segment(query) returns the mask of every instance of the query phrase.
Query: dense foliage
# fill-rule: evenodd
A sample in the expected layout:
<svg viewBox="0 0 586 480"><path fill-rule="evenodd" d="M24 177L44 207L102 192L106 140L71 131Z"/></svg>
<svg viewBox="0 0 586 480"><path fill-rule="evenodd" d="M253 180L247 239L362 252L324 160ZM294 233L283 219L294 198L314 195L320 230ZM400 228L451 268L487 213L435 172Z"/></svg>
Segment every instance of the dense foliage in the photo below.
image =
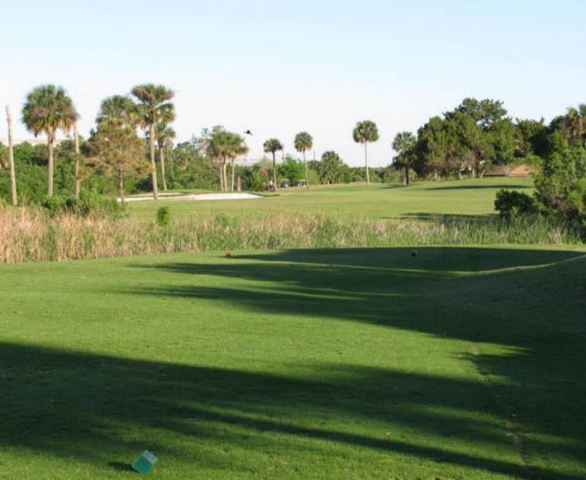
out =
<svg viewBox="0 0 586 480"><path fill-rule="evenodd" d="M495 205L503 217L535 211L555 213L570 219L583 219L586 211L586 104L570 109L547 124L542 120L512 119L500 100L466 98L454 109L429 119L416 133L399 132L391 143L396 155L389 167L373 168L368 166L367 145L380 139L377 125L369 120L358 122L352 132L353 140L364 145L364 168L349 167L334 150L325 152L319 161L306 159L306 153L313 148L313 137L305 130L294 136L293 143L302 160L276 153L284 151L284 145L278 138L268 138L262 147L269 156L255 162L243 161L248 150L244 137L219 126L204 130L189 141L174 145L175 132L170 124L174 119L173 91L162 85L146 84L134 87L129 95L115 95L104 100L89 139L85 141L76 135L56 144L56 130L67 131L76 121L77 115L72 101L61 87L50 85L37 88L30 93L23 108L23 122L34 134L45 133L48 141L46 145L33 146L27 143L16 145L14 151L19 199L24 203L61 205L62 199L74 195L79 199L79 182L85 191L116 196L151 190L156 197L158 179L162 179L163 190L264 190L287 186L360 182L403 182L406 186L414 179L445 179L483 176L498 169L504 175L516 164L529 165L535 174L536 194L531 200L509 192L501 192ZM0 144L0 198L9 199L10 189L6 147ZM45 199L54 193L62 198L52 203ZM143 128L144 140L138 136Z"/></svg>

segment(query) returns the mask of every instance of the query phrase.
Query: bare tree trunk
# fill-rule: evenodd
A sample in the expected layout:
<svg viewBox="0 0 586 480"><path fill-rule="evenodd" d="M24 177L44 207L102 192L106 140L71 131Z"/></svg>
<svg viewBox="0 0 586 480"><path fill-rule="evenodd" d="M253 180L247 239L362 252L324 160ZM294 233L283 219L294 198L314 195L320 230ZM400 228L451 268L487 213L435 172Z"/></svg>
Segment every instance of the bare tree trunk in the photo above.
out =
<svg viewBox="0 0 586 480"><path fill-rule="evenodd" d="M306 188L309 188L309 180L308 167L306 159L306 153L304 149L303 152L303 158L305 169L305 174Z"/></svg>
<svg viewBox="0 0 586 480"><path fill-rule="evenodd" d="M169 158L170 174L170 178L173 182L175 179L176 174L175 169L175 162L172 150Z"/></svg>
<svg viewBox="0 0 586 480"><path fill-rule="evenodd" d="M223 192L227 192L228 188L227 183L227 163L225 160L223 163L223 169L222 173L223 177Z"/></svg>
<svg viewBox="0 0 586 480"><path fill-rule="evenodd" d="M278 189L277 184L276 164L276 153L274 152L272 152L273 162L273 184L275 192Z"/></svg>
<svg viewBox="0 0 586 480"><path fill-rule="evenodd" d="M12 205L17 207L18 203L16 184L16 177L15 173L14 156L13 144L12 131L12 120L10 108L8 105L5 106L6 112L8 132L8 158L10 171L11 189L11 193Z"/></svg>
<svg viewBox="0 0 586 480"><path fill-rule="evenodd" d="M121 168L119 168L119 176L118 174L119 180L119 196L121 200L121 202L125 202L125 197L124 180L124 176L123 172Z"/></svg>
<svg viewBox="0 0 586 480"><path fill-rule="evenodd" d="M47 192L48 197L52 197L54 192L54 181L53 177L54 169L54 134L47 134L48 148L48 194Z"/></svg>
<svg viewBox="0 0 586 480"><path fill-rule="evenodd" d="M157 170L155 156L155 125L151 124L149 127L149 136L151 168L152 185L153 191L153 197L155 201L159 199L158 185L157 178Z"/></svg>
<svg viewBox="0 0 586 480"><path fill-rule="evenodd" d="M365 156L365 162L366 178L367 184L370 184L370 178L368 164L368 153L367 148L368 142L364 142Z"/></svg>
<svg viewBox="0 0 586 480"><path fill-rule="evenodd" d="M405 168L405 185L408 186L410 185L409 171L409 167L407 165Z"/></svg>
<svg viewBox="0 0 586 480"><path fill-rule="evenodd" d="M75 158L75 197L78 198L80 197L81 182L80 171L80 151L79 136L78 132L77 121L74 125L74 136Z"/></svg>
<svg viewBox="0 0 586 480"><path fill-rule="evenodd" d="M159 153L161 165L161 171L163 186L163 190L167 192L167 186L165 168L165 162L164 149L165 148L161 147L159 149Z"/></svg>
<svg viewBox="0 0 586 480"><path fill-rule="evenodd" d="M231 165L231 192L234 192L235 182L235 159L233 159Z"/></svg>

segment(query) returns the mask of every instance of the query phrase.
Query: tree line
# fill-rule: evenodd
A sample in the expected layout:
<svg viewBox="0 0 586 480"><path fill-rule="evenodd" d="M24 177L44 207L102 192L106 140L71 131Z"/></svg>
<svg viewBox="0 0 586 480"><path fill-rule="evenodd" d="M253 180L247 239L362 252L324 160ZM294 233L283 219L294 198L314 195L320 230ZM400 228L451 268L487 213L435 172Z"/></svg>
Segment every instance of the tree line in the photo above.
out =
<svg viewBox="0 0 586 480"><path fill-rule="evenodd" d="M103 179L115 181L118 196L124 198L129 181L132 191L151 190L155 199L159 198L159 180L164 191L173 188L217 188L225 193L242 187L254 190L279 187L283 182L308 186L313 183L326 184L359 181L398 181L398 174L407 186L413 178L442 180L447 178L482 177L494 167L504 167L518 163L531 164L538 173L537 186L542 203L564 212L579 211L584 172L583 158L586 147L586 105L571 109L546 124L544 120L512 119L500 100L466 98L455 109L431 118L415 132L400 132L388 144L396 153L388 167L373 169L368 166L368 145L379 140L378 126L370 119L358 122L352 132L353 141L363 145L364 168L349 167L335 151L324 152L319 160L307 160L307 153L313 149L314 140L310 133L303 131L294 136L293 145L301 159L283 155L284 145L280 139L268 138L262 148L270 157L251 166L240 165L238 160L248 153L245 137L250 131L239 134L217 126L203 131L189 141L174 145L175 133L171 125L175 119L174 91L162 85L144 84L135 86L127 95L114 95L103 100L93 129L87 139L81 139L77 132L78 114L73 102L62 87L51 85L39 86L29 93L21 111L23 124L36 136L42 134L46 137L47 197L54 195L56 148L72 167L71 172L62 166L59 173L73 175L73 193L78 198L83 181L89 189L108 189ZM35 165L25 147L9 145L8 149L0 145L0 168L9 166L12 197L16 197L15 164L20 166L22 177L27 177L27 167L32 172ZM73 137L57 145L57 131L73 132ZM30 161L21 167L19 160L26 157ZM282 162L276 161L281 151Z"/></svg>

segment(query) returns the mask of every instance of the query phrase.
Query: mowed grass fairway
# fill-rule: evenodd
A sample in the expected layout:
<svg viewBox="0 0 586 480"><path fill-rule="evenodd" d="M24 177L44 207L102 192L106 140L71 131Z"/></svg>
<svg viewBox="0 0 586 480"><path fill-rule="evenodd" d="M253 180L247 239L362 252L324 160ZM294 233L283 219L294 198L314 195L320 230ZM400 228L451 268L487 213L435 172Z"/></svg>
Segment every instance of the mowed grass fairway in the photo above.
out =
<svg viewBox="0 0 586 480"><path fill-rule="evenodd" d="M144 449L151 449L160 459L151 478L164 479L347 479L586 479L586 273L586 257L584 251L476 248L420 248L414 257L409 249L382 249L251 252L234 252L234 259L218 253L82 262L2 266L0 373L0 479L105 479L134 478L127 465Z"/></svg>
<svg viewBox="0 0 586 480"><path fill-rule="evenodd" d="M217 214L254 216L258 215L263 216L280 213L295 214L320 214L347 217L373 218L426 217L431 214L448 215L493 215L496 192L502 188L531 192L533 187L532 179L501 177L447 182L424 182L405 187L393 184L375 184L368 186L361 184L326 186L313 186L308 189L301 188L279 189L278 195L258 200L182 201L161 200L157 203L150 201L129 203L130 212L145 221L153 221L156 210L161 206L169 206L173 218L199 217Z"/></svg>

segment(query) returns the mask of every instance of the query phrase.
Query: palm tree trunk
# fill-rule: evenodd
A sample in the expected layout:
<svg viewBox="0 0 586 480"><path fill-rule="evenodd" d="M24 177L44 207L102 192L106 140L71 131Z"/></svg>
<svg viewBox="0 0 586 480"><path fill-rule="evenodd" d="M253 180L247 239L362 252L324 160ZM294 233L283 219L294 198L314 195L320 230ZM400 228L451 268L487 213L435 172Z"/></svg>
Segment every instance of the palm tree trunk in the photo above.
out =
<svg viewBox="0 0 586 480"><path fill-rule="evenodd" d="M276 156L275 152L272 152L273 164L273 179L274 189L275 191L278 189L277 184L276 164Z"/></svg>
<svg viewBox="0 0 586 480"><path fill-rule="evenodd" d="M6 112L8 132L8 157L10 173L11 189L11 198L13 206L17 206L18 202L16 184L15 168L14 161L14 155L12 133L12 119L9 105L5 105Z"/></svg>
<svg viewBox="0 0 586 480"><path fill-rule="evenodd" d="M410 182L409 173L409 167L407 166L405 166L405 185L408 186L409 186Z"/></svg>
<svg viewBox="0 0 586 480"><path fill-rule="evenodd" d="M218 170L220 185L220 191L222 192L224 191L224 187L223 168L223 160L220 160L218 166Z"/></svg>
<svg viewBox="0 0 586 480"><path fill-rule="evenodd" d="M47 136L48 146L48 194L47 192L48 197L52 197L54 192L54 181L53 177L54 169L54 134L49 134L48 132Z"/></svg>
<svg viewBox="0 0 586 480"><path fill-rule="evenodd" d="M159 149L159 153L161 165L161 171L163 186L163 190L167 192L167 186L165 168L165 164L164 149L165 148L161 147Z"/></svg>
<svg viewBox="0 0 586 480"><path fill-rule="evenodd" d="M305 169L305 174L306 188L309 188L309 182L308 167L306 159L306 153L304 149L303 152L303 158Z"/></svg>
<svg viewBox="0 0 586 480"><path fill-rule="evenodd" d="M365 162L366 178L367 184L370 184L370 178L368 164L368 152L367 148L368 142L364 142L365 152Z"/></svg>
<svg viewBox="0 0 586 480"><path fill-rule="evenodd" d="M80 171L80 150L79 137L77 125L77 121L74 125L74 134L75 156L75 197L79 199L80 193L81 184Z"/></svg>
<svg viewBox="0 0 586 480"><path fill-rule="evenodd" d="M231 190L232 194L234 192L235 180L235 161L233 158L231 166Z"/></svg>
<svg viewBox="0 0 586 480"><path fill-rule="evenodd" d="M223 177L223 192L227 192L228 187L227 186L227 163L225 160L223 163L223 169L222 173Z"/></svg>
<svg viewBox="0 0 586 480"><path fill-rule="evenodd" d="M157 174L157 170L155 156L155 127L154 123L149 126L149 136L151 168L151 172L153 193L154 201L159 199L158 189Z"/></svg>
<svg viewBox="0 0 586 480"><path fill-rule="evenodd" d="M126 201L125 200L124 181L124 176L123 172L121 168L119 168L119 196L122 202Z"/></svg>

